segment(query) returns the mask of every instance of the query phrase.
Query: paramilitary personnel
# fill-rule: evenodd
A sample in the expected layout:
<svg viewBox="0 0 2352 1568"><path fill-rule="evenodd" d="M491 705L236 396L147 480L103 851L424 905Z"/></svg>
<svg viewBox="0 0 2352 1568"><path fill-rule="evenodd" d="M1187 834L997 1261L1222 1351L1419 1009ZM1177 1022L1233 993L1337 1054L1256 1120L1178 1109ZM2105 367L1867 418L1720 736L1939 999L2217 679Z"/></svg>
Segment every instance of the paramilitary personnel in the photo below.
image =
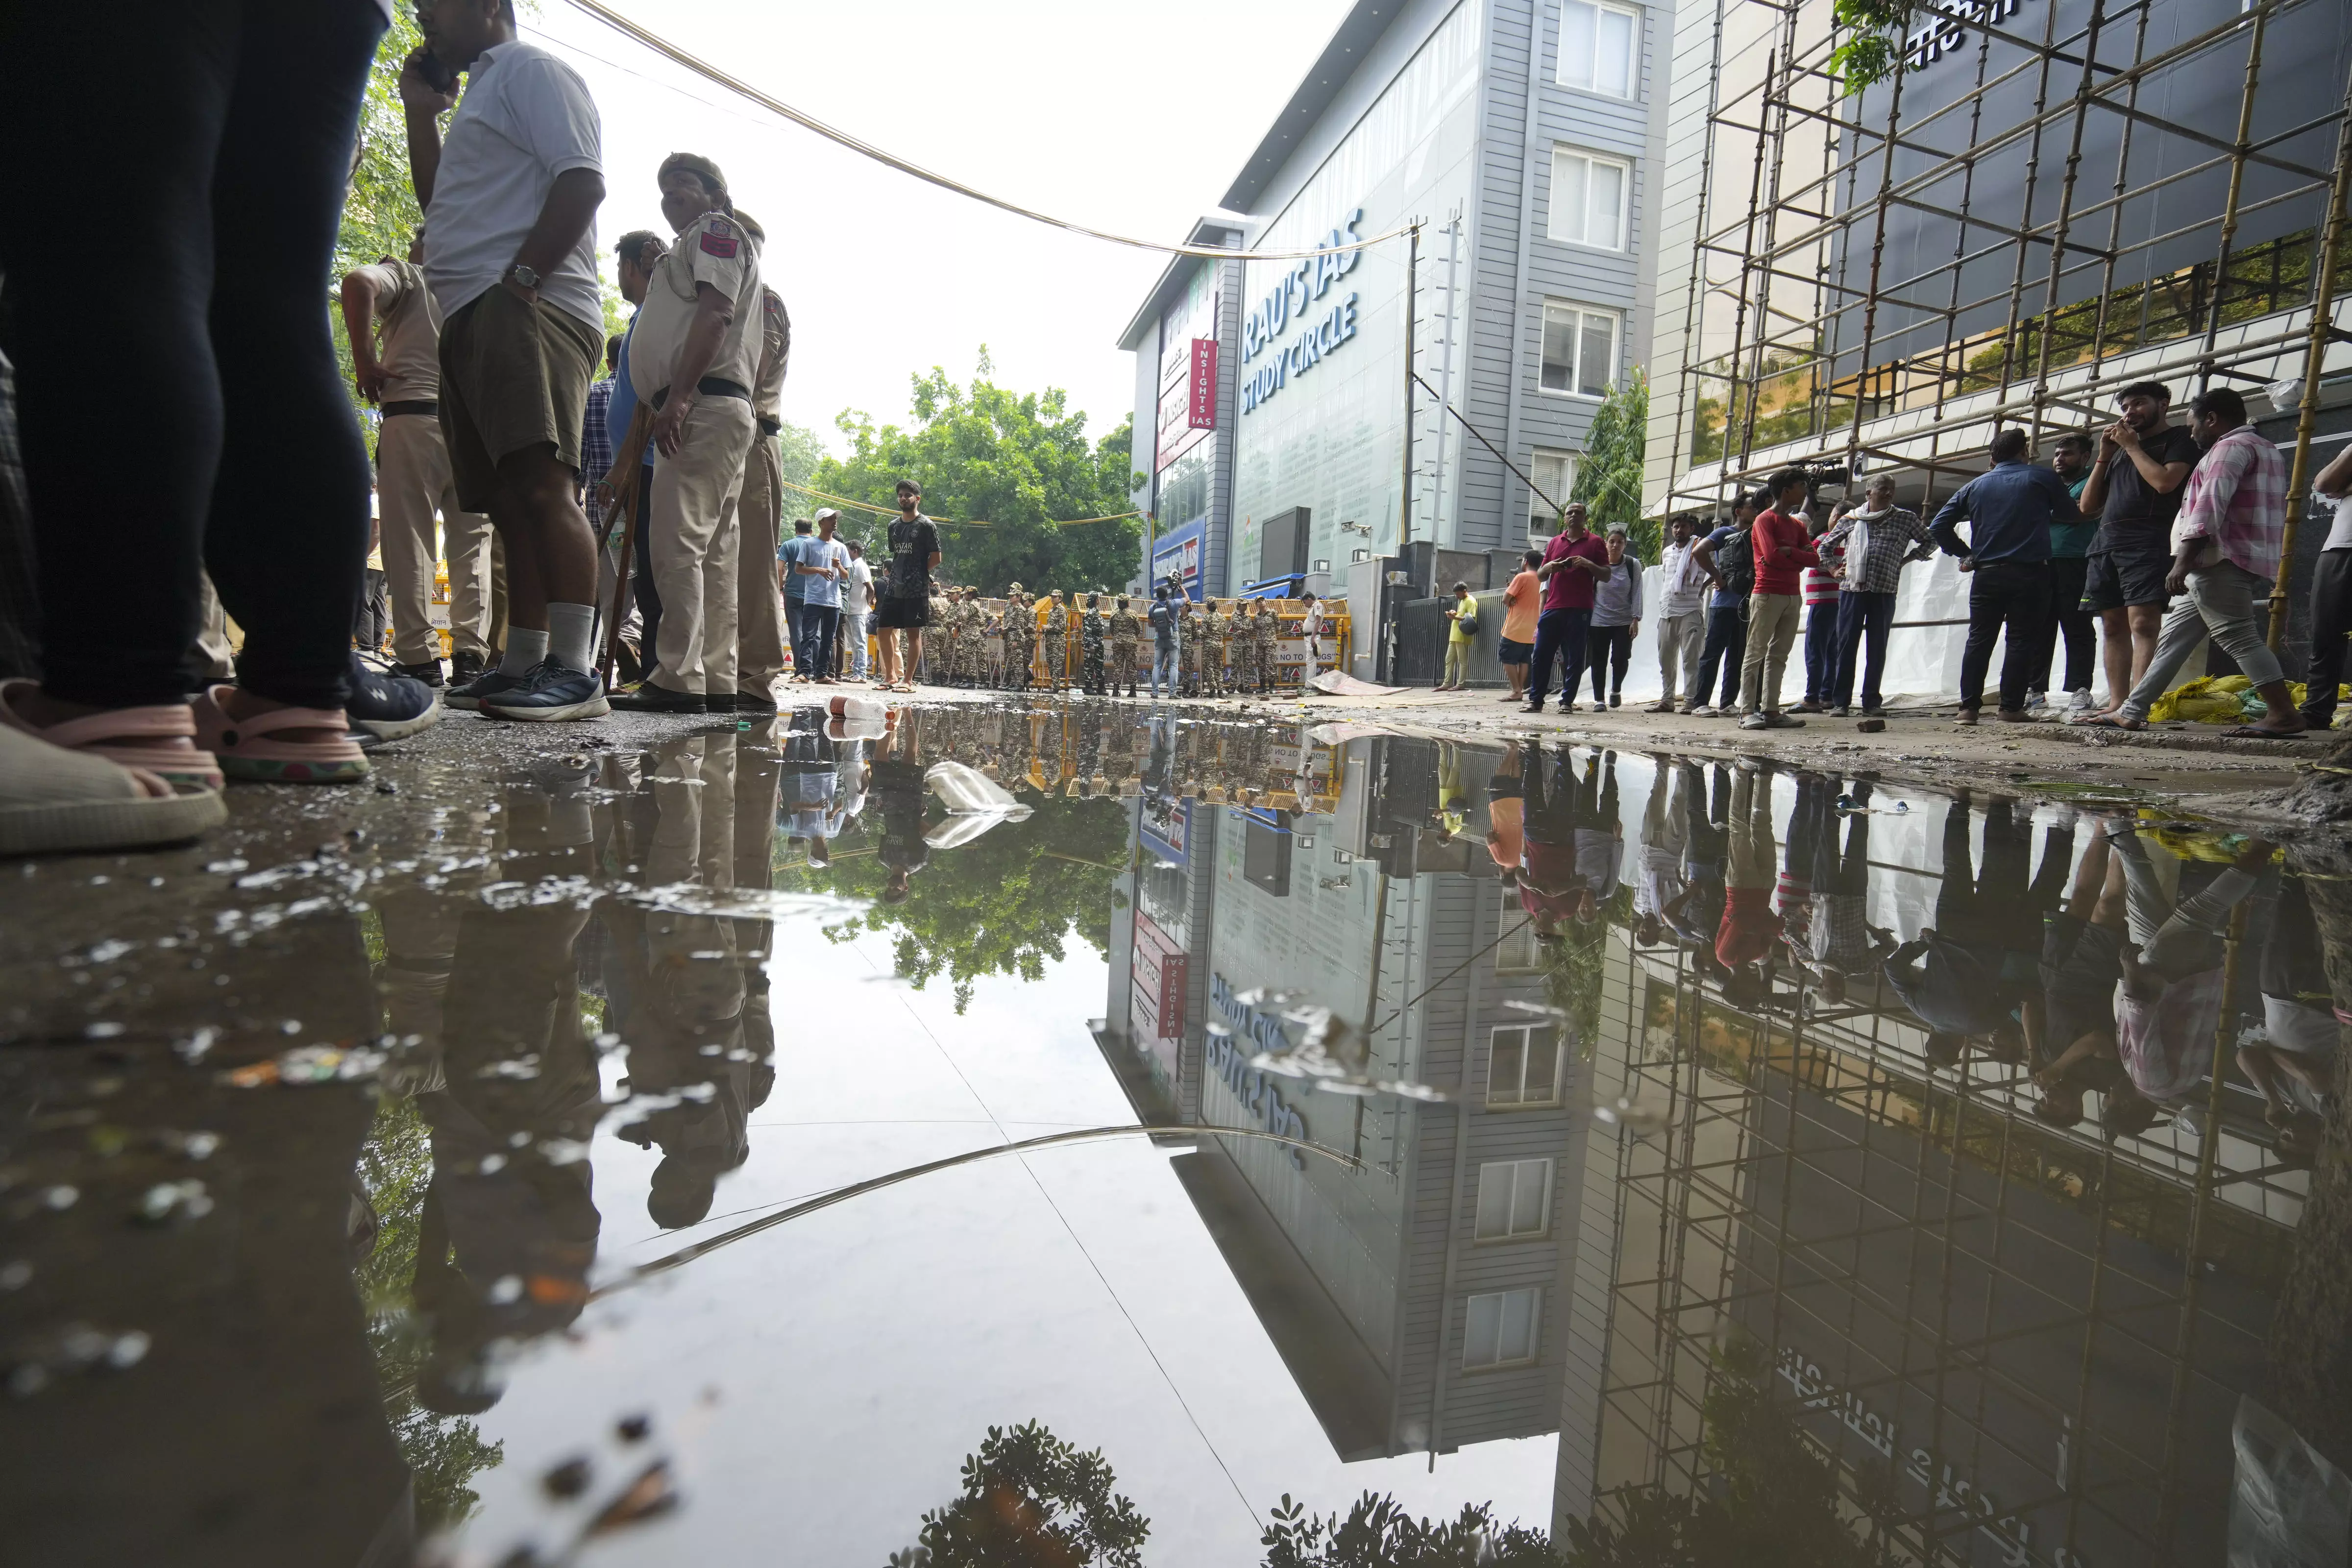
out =
<svg viewBox="0 0 2352 1568"><path fill-rule="evenodd" d="M1021 584L1015 581L1007 589L1007 604L1004 615L1004 686L1009 690L1026 691L1031 685L1034 650L1035 624L1032 604Z"/></svg>
<svg viewBox="0 0 2352 1568"><path fill-rule="evenodd" d="M1066 645L1069 626L1068 613L1060 589L1055 588L1050 593L1041 626L1045 652L1048 690L1061 692L1068 690Z"/></svg>
<svg viewBox="0 0 2352 1568"><path fill-rule="evenodd" d="M1097 594L1084 596L1081 626L1083 689L1089 695L1103 695L1105 688L1106 623L1101 609L1103 596Z"/></svg>
<svg viewBox="0 0 2352 1568"><path fill-rule="evenodd" d="M1110 658L1108 684L1112 694L1119 694L1123 684L1125 697L1137 696L1139 673L1138 665L1143 628L1139 620L1132 612L1129 597L1122 595L1118 598L1108 626Z"/></svg>

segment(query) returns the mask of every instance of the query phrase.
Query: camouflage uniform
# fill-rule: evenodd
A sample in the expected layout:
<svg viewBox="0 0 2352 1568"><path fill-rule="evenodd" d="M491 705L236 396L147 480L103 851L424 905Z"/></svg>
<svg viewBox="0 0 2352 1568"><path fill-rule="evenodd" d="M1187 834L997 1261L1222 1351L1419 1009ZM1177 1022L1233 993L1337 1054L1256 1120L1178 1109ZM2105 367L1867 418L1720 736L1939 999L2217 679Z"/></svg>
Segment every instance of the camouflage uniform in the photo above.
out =
<svg viewBox="0 0 2352 1568"><path fill-rule="evenodd" d="M1200 617L1191 612L1189 600L1180 602L1179 654L1178 690L1181 696L1195 696L1200 690L1202 665L1202 623Z"/></svg>
<svg viewBox="0 0 2352 1568"><path fill-rule="evenodd" d="M1058 598L1050 600L1042 629L1047 689L1055 692L1067 689L1066 638L1068 627L1068 610Z"/></svg>
<svg viewBox="0 0 2352 1568"><path fill-rule="evenodd" d="M967 590L960 606L958 666L959 684L976 688L982 683L985 659L982 639L984 616L974 590Z"/></svg>
<svg viewBox="0 0 2352 1568"><path fill-rule="evenodd" d="M1108 684L1114 695L1123 684L1125 695L1131 697L1137 695L1138 664L1142 631L1141 623L1130 610L1121 607L1115 610L1108 623L1110 655ZM1123 606L1127 602L1123 599L1118 602Z"/></svg>
<svg viewBox="0 0 2352 1568"><path fill-rule="evenodd" d="M1261 610L1255 629L1255 654L1254 673L1259 691L1271 692L1275 688L1277 666L1276 639L1281 627L1280 620L1266 602L1261 600Z"/></svg>
<svg viewBox="0 0 2352 1568"><path fill-rule="evenodd" d="M1082 652L1082 680L1084 691L1091 695L1102 695L1105 688L1105 662L1106 624L1100 609L1100 595L1089 595L1081 625Z"/></svg>
<svg viewBox="0 0 2352 1568"><path fill-rule="evenodd" d="M1007 689L1024 692L1031 686L1035 627L1032 605L1019 583L1010 585L1003 620L1005 650L1004 681Z"/></svg>

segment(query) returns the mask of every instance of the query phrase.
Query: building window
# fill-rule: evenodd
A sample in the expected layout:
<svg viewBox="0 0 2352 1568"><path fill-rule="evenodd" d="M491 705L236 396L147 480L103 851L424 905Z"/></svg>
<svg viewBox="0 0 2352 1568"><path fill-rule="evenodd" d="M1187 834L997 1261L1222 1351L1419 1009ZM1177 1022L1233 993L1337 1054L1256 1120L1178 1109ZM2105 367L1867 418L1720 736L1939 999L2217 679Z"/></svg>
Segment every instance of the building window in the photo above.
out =
<svg viewBox="0 0 2352 1568"><path fill-rule="evenodd" d="M1534 973L1539 970L1539 947L1535 938L1533 923L1520 904L1517 889L1507 885L1500 889L1498 921L1504 934L1496 948L1496 973L1499 975ZM1530 531L1532 534L1538 514L1542 515L1549 528L1549 513L1542 513L1540 501L1531 501ZM1548 485L1539 468L1535 476L1538 483ZM1535 460L1540 466L1547 455L1538 453ZM1553 461L1560 460L1559 455L1553 454Z"/></svg>
<svg viewBox="0 0 2352 1568"><path fill-rule="evenodd" d="M1637 13L1628 8L1582 0L1563 0L1556 79L1560 85L1625 98L1633 97L1640 20Z"/></svg>
<svg viewBox="0 0 2352 1568"><path fill-rule="evenodd" d="M1565 508L1576 479L1578 457L1574 454L1538 449L1531 454L1529 475L1535 488L1529 496L1529 540L1539 546L1557 531L1558 514L1544 498ZM1506 920L1525 919L1515 890L1506 889ZM1534 937L1529 933L1509 940L1523 942L1530 955L1522 970L1534 971ZM1507 941L1507 951L1517 951Z"/></svg>
<svg viewBox="0 0 2352 1568"><path fill-rule="evenodd" d="M1483 1163L1479 1168L1475 1238L1481 1242L1530 1239L1542 1237L1547 1232L1553 1163L1549 1158L1520 1161Z"/></svg>
<svg viewBox="0 0 2352 1568"><path fill-rule="evenodd" d="M1528 1363L1537 1360L1540 1292L1534 1288L1471 1296L1467 1299L1463 1364L1465 1371Z"/></svg>
<svg viewBox="0 0 2352 1568"><path fill-rule="evenodd" d="M1552 239L1612 250L1624 249L1632 170L1626 163L1567 147L1554 148L1549 234Z"/></svg>
<svg viewBox="0 0 2352 1568"><path fill-rule="evenodd" d="M1560 304L1546 304L1540 384L1545 391L1593 398L1605 397L1616 375L1618 317L1615 312Z"/></svg>
<svg viewBox="0 0 2352 1568"><path fill-rule="evenodd" d="M1486 1103L1489 1109L1554 1105L1559 1099L1561 1041L1557 1026L1547 1023L1498 1026L1492 1034Z"/></svg>

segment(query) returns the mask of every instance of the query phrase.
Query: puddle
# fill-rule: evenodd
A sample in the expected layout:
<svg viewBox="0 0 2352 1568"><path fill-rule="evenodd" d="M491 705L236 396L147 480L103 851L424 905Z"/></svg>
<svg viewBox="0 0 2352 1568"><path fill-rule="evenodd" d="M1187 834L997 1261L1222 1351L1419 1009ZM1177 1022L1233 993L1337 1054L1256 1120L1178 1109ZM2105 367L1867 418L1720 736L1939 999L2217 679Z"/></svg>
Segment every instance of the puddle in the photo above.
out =
<svg viewBox="0 0 2352 1568"><path fill-rule="evenodd" d="M1496 748L1087 703L908 709L880 740L829 738L820 714L504 761L451 725L388 760L385 794L240 795L232 828L184 855L13 867L0 931L0 1502L26 1561L524 1564L845 1562L1940 1562L2062 1567L2341 1559L2352 1513L2341 1192L2342 1124L2327 948L2352 936L2352 885L2295 851L2086 784L2074 800L1952 795L1849 774L1525 743Z"/></svg>

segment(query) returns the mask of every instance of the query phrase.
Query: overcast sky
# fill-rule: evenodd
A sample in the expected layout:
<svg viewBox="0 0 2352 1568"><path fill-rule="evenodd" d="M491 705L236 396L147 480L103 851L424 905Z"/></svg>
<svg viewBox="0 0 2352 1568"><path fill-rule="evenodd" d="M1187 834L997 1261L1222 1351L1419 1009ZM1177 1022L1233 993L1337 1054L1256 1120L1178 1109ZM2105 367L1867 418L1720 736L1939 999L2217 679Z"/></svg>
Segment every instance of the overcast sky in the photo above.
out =
<svg viewBox="0 0 2352 1568"><path fill-rule="evenodd" d="M919 164L1024 205L1098 228L1173 241L1214 204L1346 11L1346 0L1192 0L1179 7L1134 0L1018 0L987 6L930 0L860 6L795 0L613 0L614 8L693 53L808 113ZM739 205L767 227L766 271L794 319L794 350L782 416L817 429L838 450L834 417L845 406L905 424L909 374L939 364L964 382L984 342L1001 384L1022 390L1063 386L1097 437L1131 410L1133 362L1114 342L1167 258L1080 237L1009 216L891 171L780 121L619 35L562 0L541 0L525 34L554 47L583 72L602 110L609 195L597 222L603 246L631 227L661 228L654 172L667 153L691 149L719 162Z"/></svg>

